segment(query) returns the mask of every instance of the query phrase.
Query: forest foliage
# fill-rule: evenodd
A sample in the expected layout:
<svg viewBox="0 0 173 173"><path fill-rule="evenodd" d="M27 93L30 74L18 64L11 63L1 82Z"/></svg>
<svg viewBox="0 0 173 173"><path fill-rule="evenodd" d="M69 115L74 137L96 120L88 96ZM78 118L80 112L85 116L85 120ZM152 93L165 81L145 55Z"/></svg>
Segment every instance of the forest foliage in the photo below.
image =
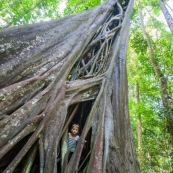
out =
<svg viewBox="0 0 173 173"><path fill-rule="evenodd" d="M143 11L146 30L151 39L152 44L154 52L154 56L158 64L162 74L166 78L168 85L168 89L171 97L173 91L172 65L171 58L173 54L173 38L168 28L164 22L159 18L157 17L161 15L161 13L158 1L144 1L136 5L132 14L130 39L128 53L128 62L129 94L129 107L131 118L131 122L133 129L136 147L138 155L141 154L142 156L139 160L142 172L172 172L173 164L173 153L171 141L168 128L166 125L165 111L169 110L165 110L161 97L161 89L156 75L152 64L150 58L150 54L149 49L146 38L143 34L142 29L140 24L139 13L139 9L140 7ZM142 136L141 134L142 146L139 150L138 143L139 138L138 134L137 123L139 120L139 116L142 126ZM137 104L136 91L136 84L140 85L139 86L139 96L140 100ZM172 97L166 99L170 101L172 105ZM173 117L172 110L169 111Z"/></svg>
<svg viewBox="0 0 173 173"><path fill-rule="evenodd" d="M160 86L149 57L150 56L146 39L142 32L139 16L139 8L143 10L145 20L146 30L150 36L152 44L154 48L154 55L158 63L162 73L167 80L169 93L172 95L173 89L173 65L172 61L173 51L173 38L168 28L164 22L157 17L161 15L161 11L157 0L144 0L139 3L135 3L134 9L131 16L131 25L129 45L127 56L128 57L127 62L129 86L129 109L131 117L131 122L137 153L143 155L139 159L142 173L154 172L169 173L173 172L173 151L171 141L164 114L166 110L165 110L161 99ZM37 0L2 0L0 3L0 27L3 28L11 27L16 25L20 25L55 19L72 14L79 13L84 10L87 10L104 2L100 0ZM140 116L141 120L142 128L142 145L140 150L138 144L139 140L137 124ZM136 103L136 84L139 84L139 94L140 102ZM173 102L173 97L168 98L172 104ZM172 111L171 113L172 117L173 118Z"/></svg>

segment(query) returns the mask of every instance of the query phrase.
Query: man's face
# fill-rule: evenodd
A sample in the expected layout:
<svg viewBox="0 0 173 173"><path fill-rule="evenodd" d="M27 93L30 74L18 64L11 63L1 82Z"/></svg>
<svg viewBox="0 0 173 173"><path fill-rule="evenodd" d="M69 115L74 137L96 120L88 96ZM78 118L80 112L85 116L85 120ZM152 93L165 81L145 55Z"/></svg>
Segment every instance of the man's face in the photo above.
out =
<svg viewBox="0 0 173 173"><path fill-rule="evenodd" d="M87 54L87 58L90 59L91 57L91 53L89 51Z"/></svg>

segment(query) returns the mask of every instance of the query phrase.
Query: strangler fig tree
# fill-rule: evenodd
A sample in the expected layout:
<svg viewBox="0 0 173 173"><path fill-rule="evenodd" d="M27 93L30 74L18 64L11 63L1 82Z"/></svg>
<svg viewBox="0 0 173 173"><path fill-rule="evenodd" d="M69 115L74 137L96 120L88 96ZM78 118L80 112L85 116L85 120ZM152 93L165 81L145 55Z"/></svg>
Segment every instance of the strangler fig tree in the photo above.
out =
<svg viewBox="0 0 173 173"><path fill-rule="evenodd" d="M110 173L136 173L140 172L135 156L135 151L130 126L128 107L128 95L126 65L126 52L128 41L130 19L130 15L133 5L133 0L127 1L108 0L106 3L77 15L73 15L52 21L21 26L5 29L0 31L0 89L0 113L0 171L6 173L18 172L63 173L72 173L76 172L99 173L105 172ZM75 151L70 160L68 159L67 138L69 129L73 122L80 125L80 138ZM86 59L89 52L89 60Z"/></svg>

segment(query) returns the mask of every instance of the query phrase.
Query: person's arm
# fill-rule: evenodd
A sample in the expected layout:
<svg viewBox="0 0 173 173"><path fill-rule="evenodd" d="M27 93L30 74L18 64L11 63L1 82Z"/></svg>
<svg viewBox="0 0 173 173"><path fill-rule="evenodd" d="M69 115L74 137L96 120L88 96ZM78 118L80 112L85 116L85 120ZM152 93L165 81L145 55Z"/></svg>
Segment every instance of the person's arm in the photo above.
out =
<svg viewBox="0 0 173 173"><path fill-rule="evenodd" d="M82 66L85 66L85 62L83 58L82 61Z"/></svg>

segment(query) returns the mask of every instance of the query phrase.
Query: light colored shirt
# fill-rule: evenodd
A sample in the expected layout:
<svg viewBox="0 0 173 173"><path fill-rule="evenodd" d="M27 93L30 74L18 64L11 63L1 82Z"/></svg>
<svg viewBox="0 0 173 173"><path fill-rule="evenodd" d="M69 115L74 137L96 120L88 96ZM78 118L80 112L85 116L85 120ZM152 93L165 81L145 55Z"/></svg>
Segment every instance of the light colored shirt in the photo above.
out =
<svg viewBox="0 0 173 173"><path fill-rule="evenodd" d="M72 133L67 133L69 134L68 143L68 147L71 152L74 152L76 147L79 140L79 136L77 134L74 138L71 134Z"/></svg>

